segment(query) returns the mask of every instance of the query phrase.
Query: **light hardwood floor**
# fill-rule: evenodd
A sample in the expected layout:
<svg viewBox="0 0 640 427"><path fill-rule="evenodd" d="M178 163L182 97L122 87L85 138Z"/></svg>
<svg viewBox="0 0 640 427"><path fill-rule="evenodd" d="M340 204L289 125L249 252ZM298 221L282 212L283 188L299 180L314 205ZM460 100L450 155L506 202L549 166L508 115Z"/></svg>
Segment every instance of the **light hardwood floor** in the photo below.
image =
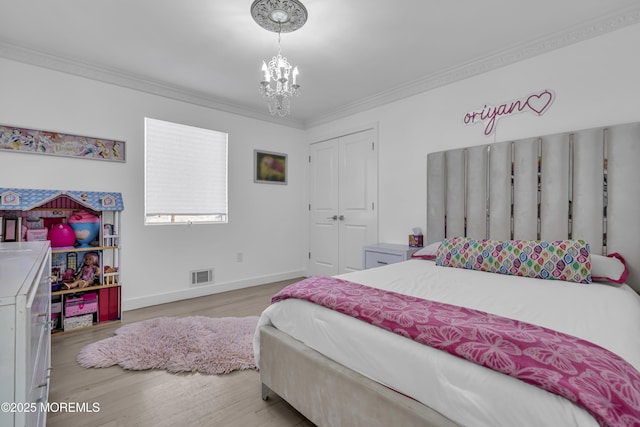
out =
<svg viewBox="0 0 640 427"><path fill-rule="evenodd" d="M90 408L95 403L99 405L99 412L49 412L47 426L52 427L63 426L67 427L84 426L98 427L169 426L254 427L314 426L273 392L267 401L262 401L259 373L250 369L220 376L195 374L171 374L162 370L128 371L116 366L108 368L86 369L77 364L76 356L85 345L112 336L115 330L122 325L161 316L183 316L198 315L214 317L240 317L260 314L268 305L272 295L295 280L291 280L125 312L122 323L114 325L52 337L52 371L49 401L57 403L87 403Z"/></svg>

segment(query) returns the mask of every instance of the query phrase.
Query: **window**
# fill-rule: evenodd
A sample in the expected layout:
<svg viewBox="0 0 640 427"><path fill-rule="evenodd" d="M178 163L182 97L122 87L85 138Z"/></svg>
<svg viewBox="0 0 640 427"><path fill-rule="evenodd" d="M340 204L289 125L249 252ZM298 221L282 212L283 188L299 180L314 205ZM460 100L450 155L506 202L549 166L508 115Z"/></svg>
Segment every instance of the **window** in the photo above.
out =
<svg viewBox="0 0 640 427"><path fill-rule="evenodd" d="M227 149L228 137L227 133L178 124L149 118L145 118L145 224L226 223L228 214L227 209Z"/></svg>

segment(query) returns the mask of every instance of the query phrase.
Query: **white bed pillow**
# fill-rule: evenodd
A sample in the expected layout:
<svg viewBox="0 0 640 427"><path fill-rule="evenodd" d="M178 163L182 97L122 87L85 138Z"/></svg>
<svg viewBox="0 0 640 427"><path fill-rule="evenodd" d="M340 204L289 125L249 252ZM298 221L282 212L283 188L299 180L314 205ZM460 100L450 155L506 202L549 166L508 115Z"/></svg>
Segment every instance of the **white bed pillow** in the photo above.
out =
<svg viewBox="0 0 640 427"><path fill-rule="evenodd" d="M591 254L592 274L592 281L604 281L619 284L625 283L629 273L624 259L619 253L613 253L606 256Z"/></svg>
<svg viewBox="0 0 640 427"><path fill-rule="evenodd" d="M412 258L426 259L431 260L436 258L437 251L440 246L442 242L438 241L430 244L420 249L412 254Z"/></svg>

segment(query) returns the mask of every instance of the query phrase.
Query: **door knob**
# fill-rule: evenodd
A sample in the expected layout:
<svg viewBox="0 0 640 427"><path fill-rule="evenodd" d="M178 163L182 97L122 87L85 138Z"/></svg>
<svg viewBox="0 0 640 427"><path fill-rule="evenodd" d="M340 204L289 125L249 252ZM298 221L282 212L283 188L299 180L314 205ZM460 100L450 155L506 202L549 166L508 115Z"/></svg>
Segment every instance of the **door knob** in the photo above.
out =
<svg viewBox="0 0 640 427"><path fill-rule="evenodd" d="M327 219L336 221L337 219L338 221L338 216L336 215L331 216L333 217L327 217Z"/></svg>
<svg viewBox="0 0 640 427"><path fill-rule="evenodd" d="M345 219L344 216L345 215L341 215L337 218L341 221L343 221Z"/></svg>

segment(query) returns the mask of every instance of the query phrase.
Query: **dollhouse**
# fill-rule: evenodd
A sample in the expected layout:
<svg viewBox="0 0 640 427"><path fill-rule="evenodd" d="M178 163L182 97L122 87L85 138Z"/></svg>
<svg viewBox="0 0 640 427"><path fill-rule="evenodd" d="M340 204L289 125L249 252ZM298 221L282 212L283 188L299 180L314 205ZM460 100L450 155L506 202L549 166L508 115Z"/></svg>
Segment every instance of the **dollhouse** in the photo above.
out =
<svg viewBox="0 0 640 427"><path fill-rule="evenodd" d="M50 240L52 256L51 287L51 316L52 332L57 333L119 321L121 317L120 243L120 215L124 207L121 193L112 192L70 191L35 189L0 188L0 241L5 242L35 241Z"/></svg>

